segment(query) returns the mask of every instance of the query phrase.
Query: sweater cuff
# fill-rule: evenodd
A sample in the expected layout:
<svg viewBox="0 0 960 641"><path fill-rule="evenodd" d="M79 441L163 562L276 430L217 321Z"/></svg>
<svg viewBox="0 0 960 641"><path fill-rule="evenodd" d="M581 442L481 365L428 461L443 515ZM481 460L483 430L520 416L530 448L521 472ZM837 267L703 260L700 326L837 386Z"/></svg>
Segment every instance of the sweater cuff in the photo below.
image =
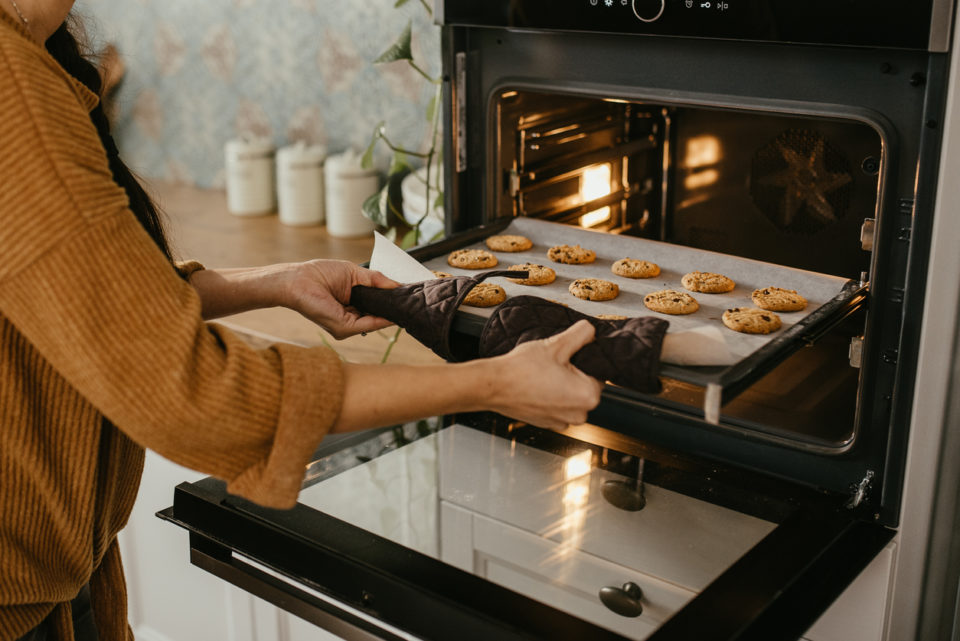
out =
<svg viewBox="0 0 960 641"><path fill-rule="evenodd" d="M195 260L190 260L186 261L178 261L173 264L180 277L185 281L189 281L190 276L197 271L204 270L206 266Z"/></svg>
<svg viewBox="0 0 960 641"><path fill-rule="evenodd" d="M267 507L287 510L295 505L312 455L339 415L342 404L344 381L342 363L336 352L327 348L305 348L287 344L277 344L270 348L280 355L283 371L282 396L277 427L272 444L266 456L236 477L227 485L227 491ZM321 380L318 373L324 374Z"/></svg>

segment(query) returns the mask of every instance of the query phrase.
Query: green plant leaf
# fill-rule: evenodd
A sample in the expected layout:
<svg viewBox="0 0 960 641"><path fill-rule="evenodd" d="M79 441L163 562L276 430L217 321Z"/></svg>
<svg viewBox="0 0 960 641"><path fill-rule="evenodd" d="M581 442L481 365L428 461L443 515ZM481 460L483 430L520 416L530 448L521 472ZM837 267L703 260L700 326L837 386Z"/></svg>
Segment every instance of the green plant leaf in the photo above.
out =
<svg viewBox="0 0 960 641"><path fill-rule="evenodd" d="M404 30L394 43L376 59L374 61L375 64L379 64L401 60L413 60L411 45L412 29L412 25L409 20Z"/></svg>
<svg viewBox="0 0 960 641"><path fill-rule="evenodd" d="M400 242L399 246L405 250L410 248L416 245L418 240L419 232L417 227L415 227L406 233Z"/></svg>
<svg viewBox="0 0 960 641"><path fill-rule="evenodd" d="M388 175L393 175L402 172L412 170L412 168L407 159L406 153L397 149L394 153Z"/></svg>
<svg viewBox="0 0 960 641"><path fill-rule="evenodd" d="M388 225L388 215L389 183L378 192L372 195L365 200L362 206L362 214L375 223L376 226L384 227Z"/></svg>
<svg viewBox="0 0 960 641"><path fill-rule="evenodd" d="M402 6L408 2L410 0L397 0L394 6L394 8L398 8Z"/></svg>
<svg viewBox="0 0 960 641"><path fill-rule="evenodd" d="M441 191L434 200L433 207L436 208L442 207L444 204L444 195L442 191Z"/></svg>
<svg viewBox="0 0 960 641"><path fill-rule="evenodd" d="M373 157L374 149L378 140L382 137L383 130L385 125L385 121L380 121L375 128L371 136L371 139L361 159L361 166L365 169L370 169L373 164Z"/></svg>

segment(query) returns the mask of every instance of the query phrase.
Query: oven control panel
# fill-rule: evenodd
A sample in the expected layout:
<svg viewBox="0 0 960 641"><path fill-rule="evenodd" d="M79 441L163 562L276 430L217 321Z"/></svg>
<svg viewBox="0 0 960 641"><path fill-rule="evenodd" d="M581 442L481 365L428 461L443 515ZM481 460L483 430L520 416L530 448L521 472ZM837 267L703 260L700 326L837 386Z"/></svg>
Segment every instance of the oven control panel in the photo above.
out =
<svg viewBox="0 0 960 641"><path fill-rule="evenodd" d="M576 31L748 40L791 43L931 50L940 50L935 41L948 39L954 0L912 0L908 4L898 0L437 0L439 21L447 25L480 26L543 30Z"/></svg>

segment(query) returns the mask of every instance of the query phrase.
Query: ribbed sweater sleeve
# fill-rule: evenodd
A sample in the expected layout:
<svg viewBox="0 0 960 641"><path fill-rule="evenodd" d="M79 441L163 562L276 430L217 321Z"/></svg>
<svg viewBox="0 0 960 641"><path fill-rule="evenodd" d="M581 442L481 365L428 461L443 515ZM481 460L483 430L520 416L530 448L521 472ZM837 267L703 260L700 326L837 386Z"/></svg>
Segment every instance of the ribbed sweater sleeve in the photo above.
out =
<svg viewBox="0 0 960 641"><path fill-rule="evenodd" d="M308 458L339 413L343 387L340 359L330 350L279 345L267 350L255 350L227 330L202 322L198 294L177 274L128 209L125 193L111 179L108 162L87 112L96 99L74 82L38 47L15 46L5 38L0 43L0 235L0 311L73 388L133 440L183 465L228 480L230 490L268 506L287 507L294 503Z"/></svg>

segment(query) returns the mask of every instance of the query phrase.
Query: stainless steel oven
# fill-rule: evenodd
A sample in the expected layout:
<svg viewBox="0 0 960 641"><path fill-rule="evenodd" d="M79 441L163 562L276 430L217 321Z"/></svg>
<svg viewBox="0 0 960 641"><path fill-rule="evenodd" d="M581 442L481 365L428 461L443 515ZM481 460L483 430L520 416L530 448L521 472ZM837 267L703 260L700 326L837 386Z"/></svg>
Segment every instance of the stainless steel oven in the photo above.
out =
<svg viewBox="0 0 960 641"><path fill-rule="evenodd" d="M654 247L669 261L714 260L738 270L752 286L773 274L814 275L833 289L786 330L721 365L663 363L661 393L643 394L609 384L588 423L557 434L487 415L446 417L402 431L388 444L379 432L327 444L317 453L297 509L277 514L228 496L216 480L180 487L165 517L190 529L194 562L349 638L433 638L830 639L882 639L921 624L890 621L896 572L898 540L910 478L908 446L918 437L918 405L933 401L917 390L935 227L950 68L952 2L698 0L451 0L436 3L443 34L447 239L410 252L426 265L506 229L529 230L537 246L564 234L624 250ZM477 339L485 318L466 312L458 316L453 329L466 344ZM853 581L855 592L874 595L867 607L829 607Z"/></svg>

